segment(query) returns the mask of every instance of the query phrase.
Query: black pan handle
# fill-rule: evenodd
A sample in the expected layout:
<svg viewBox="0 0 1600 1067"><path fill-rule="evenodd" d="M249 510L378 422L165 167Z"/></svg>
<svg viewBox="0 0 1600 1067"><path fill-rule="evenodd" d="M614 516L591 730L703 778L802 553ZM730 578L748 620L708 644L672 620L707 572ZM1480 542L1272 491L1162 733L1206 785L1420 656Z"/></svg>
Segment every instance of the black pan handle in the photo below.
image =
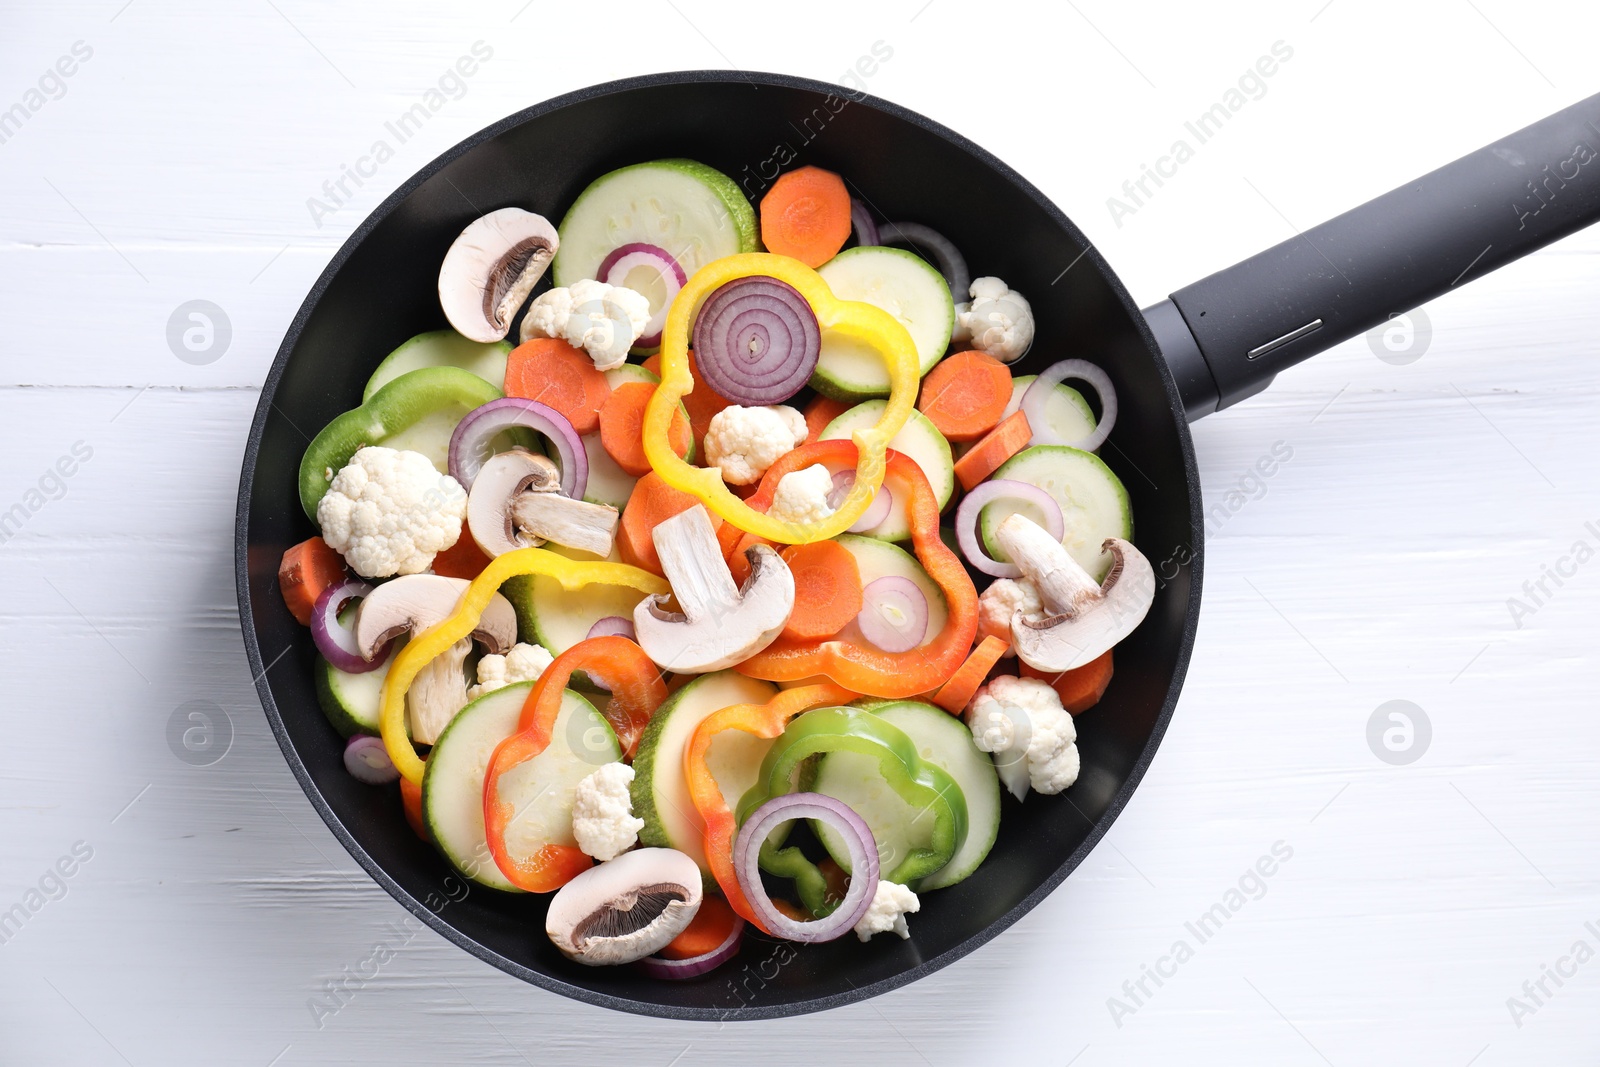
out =
<svg viewBox="0 0 1600 1067"><path fill-rule="evenodd" d="M1600 97L1599 93L1284 242L1184 288L1144 313L1177 379L1190 421L1265 389L1276 373L1600 219Z"/></svg>

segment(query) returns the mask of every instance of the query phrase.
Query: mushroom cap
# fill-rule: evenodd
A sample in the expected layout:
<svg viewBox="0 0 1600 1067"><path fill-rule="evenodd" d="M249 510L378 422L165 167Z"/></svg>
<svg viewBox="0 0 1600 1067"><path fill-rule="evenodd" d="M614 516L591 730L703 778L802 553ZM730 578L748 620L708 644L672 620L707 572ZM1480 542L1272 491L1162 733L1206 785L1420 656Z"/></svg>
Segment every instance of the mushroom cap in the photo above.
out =
<svg viewBox="0 0 1600 1067"><path fill-rule="evenodd" d="M430 574L416 574L397 577L380 585L362 601L357 611L353 629L359 653L369 661L386 641L403 633L416 634L434 625L454 612L463 592L471 584L467 580ZM503 654L515 644L517 632L515 612L509 601L497 593L492 598L471 635L493 653Z"/></svg>
<svg viewBox="0 0 1600 1067"><path fill-rule="evenodd" d="M1020 660L1037 670L1059 672L1086 665L1126 638L1142 621L1152 605L1156 586L1153 569L1145 556L1129 542L1116 538L1104 540L1101 550L1111 552L1114 562L1096 596L1084 599L1075 613L1057 613L1034 619L1017 612L1012 621L1013 644ZM1017 564L1027 572L1027 564L1019 560ZM1062 557L1072 559L1062 548Z"/></svg>
<svg viewBox="0 0 1600 1067"><path fill-rule="evenodd" d="M468 225L452 244L441 265L438 286L442 308L454 328L469 339L485 343L504 340L516 312L547 269L560 243L554 226L541 216L513 206L490 212Z"/></svg>
<svg viewBox="0 0 1600 1067"><path fill-rule="evenodd" d="M593 966L628 963L657 953L687 927L702 903L703 883L698 864L686 854L669 848L640 848L591 868L569 881L552 897L546 917L546 932L561 953L578 962Z"/></svg>
<svg viewBox="0 0 1600 1067"><path fill-rule="evenodd" d="M493 558L519 548L536 546L543 542L538 538L525 538L514 521L513 502L523 492L560 492L560 469L552 460L522 448L514 448L493 456L484 463L473 482L468 498L466 519L470 534L486 555Z"/></svg>

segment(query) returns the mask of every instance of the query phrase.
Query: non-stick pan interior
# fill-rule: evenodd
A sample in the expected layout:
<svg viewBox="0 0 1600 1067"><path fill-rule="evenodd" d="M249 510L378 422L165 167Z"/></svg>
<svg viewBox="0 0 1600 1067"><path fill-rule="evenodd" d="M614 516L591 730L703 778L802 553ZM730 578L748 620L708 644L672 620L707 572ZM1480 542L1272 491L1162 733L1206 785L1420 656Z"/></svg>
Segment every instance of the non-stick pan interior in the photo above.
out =
<svg viewBox="0 0 1600 1067"><path fill-rule="evenodd" d="M981 150L912 113L812 81L716 72L657 76L587 90L514 116L446 154L397 192L353 235L311 293L289 332L266 384L246 460L240 510L239 578L247 645L263 700L285 754L315 805L356 859L409 908L469 951L519 977L583 1000L648 1014L710 1018L760 1017L816 1010L900 985L970 951L1028 910L1075 866L1121 807L1165 727L1189 653L1198 598L1198 492L1187 432L1133 304L1080 233L1029 184ZM1116 431L1101 455L1125 482L1133 501L1137 542L1165 577L1147 623L1116 651L1115 679L1101 704L1078 719L1082 778L1065 796L1006 800L998 842L981 870L957 886L928 894L910 924L914 936L803 946L749 938L741 958L700 980L676 983L641 979L626 969L591 969L565 961L542 933L545 900L468 885L404 823L395 787L373 788L352 780L341 764L342 742L317 708L310 634L291 618L276 590L275 569L282 550L316 532L298 507L295 472L310 435L359 400L365 380L384 354L417 332L445 327L435 288L441 256L466 222L491 209L515 204L558 219L586 183L613 167L666 156L697 158L736 178L755 200L778 169L813 163L842 173L881 217L927 223L951 237L978 274L997 274L1032 300L1039 338L1017 373L1033 373L1063 357L1087 357L1108 369L1121 397Z"/></svg>

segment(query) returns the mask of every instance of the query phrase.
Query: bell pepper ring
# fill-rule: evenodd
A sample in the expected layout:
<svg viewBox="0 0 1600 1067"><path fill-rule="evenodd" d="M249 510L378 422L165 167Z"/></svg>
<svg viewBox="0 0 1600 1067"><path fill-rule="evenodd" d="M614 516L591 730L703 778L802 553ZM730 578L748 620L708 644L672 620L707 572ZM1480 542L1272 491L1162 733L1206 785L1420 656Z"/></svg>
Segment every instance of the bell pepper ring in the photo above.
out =
<svg viewBox="0 0 1600 1067"><path fill-rule="evenodd" d="M978 596L962 560L939 536L939 505L919 465L909 457L890 449L886 456L886 470L899 498L905 499L916 559L946 597L947 623L929 644L894 654L862 643L836 639L794 639L783 636L733 669L751 677L773 681L794 681L821 676L863 695L897 699L917 696L939 688L959 669L971 650L978 628ZM755 509L768 508L778 481L786 474L819 463L832 469L846 467L855 457L856 446L850 441L836 440L803 445L782 457L769 469L749 503ZM736 553L753 541L748 535L734 548Z"/></svg>
<svg viewBox="0 0 1600 1067"><path fill-rule="evenodd" d="M513 885L530 892L551 892L591 866L591 858L572 845L545 844L528 857L513 856L506 842L506 832L517 814L510 803L500 800L499 785L503 775L546 750L550 742L567 684L575 670L582 669L609 685L613 694L605 715L621 739L625 759L631 759L646 724L668 694L660 671L637 644L622 636L606 635L585 639L565 651L542 672L525 700L516 732L495 747L484 777L483 808L486 844L498 868Z"/></svg>
<svg viewBox="0 0 1600 1067"><path fill-rule="evenodd" d="M672 487L695 496L717 515L742 530L780 543L801 544L827 539L844 532L866 512L884 476L887 445L912 413L920 381L916 347L905 327L890 314L868 303L838 299L818 273L793 258L767 253L743 253L717 259L695 273L673 301L665 323L660 358L661 381L646 409L643 431L644 453L655 472ZM702 302L723 284L749 276L770 276L791 285L809 302L821 329L864 343L884 356L891 390L883 416L875 426L856 430L852 436L859 449L855 484L834 513L825 519L807 524L777 520L749 506L726 486L718 469L691 466L674 451L668 438L672 417L681 398L695 387L687 356L691 329Z"/></svg>
<svg viewBox="0 0 1600 1067"><path fill-rule="evenodd" d="M622 563L575 561L541 548L522 548L496 557L465 589L453 613L407 643L393 661L383 687L380 708L380 733L391 760L404 779L419 786L426 766L407 735L404 721L406 692L417 675L431 660L471 633L494 594L507 579L524 575L540 575L556 579L567 592L593 584L625 586L647 594L666 595L671 589L663 578Z"/></svg>
<svg viewBox="0 0 1600 1067"><path fill-rule="evenodd" d="M684 773L690 797L704 825L703 847L709 867L729 904L739 915L766 933L771 933L753 909L737 878L733 850L739 824L710 771L707 756L714 737L727 730L737 730L767 739L780 737L790 719L814 707L847 703L858 696L840 686L825 683L798 687L780 692L765 704L737 704L717 710L700 722L684 751Z"/></svg>

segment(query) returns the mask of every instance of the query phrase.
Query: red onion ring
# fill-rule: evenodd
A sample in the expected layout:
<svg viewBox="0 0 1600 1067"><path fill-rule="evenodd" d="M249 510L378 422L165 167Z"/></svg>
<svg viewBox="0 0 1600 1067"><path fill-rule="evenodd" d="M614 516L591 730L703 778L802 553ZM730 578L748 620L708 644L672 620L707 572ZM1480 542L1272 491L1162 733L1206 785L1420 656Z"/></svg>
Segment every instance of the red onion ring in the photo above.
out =
<svg viewBox="0 0 1600 1067"><path fill-rule="evenodd" d="M597 277L609 285L626 287L626 279L629 273L642 267L655 269L666 291L664 298L647 323L642 334L634 343L635 348L653 348L659 346L668 310L687 279L685 272L670 253L656 245L635 242L623 245L615 249L603 259L597 272Z"/></svg>
<svg viewBox="0 0 1600 1067"><path fill-rule="evenodd" d="M311 629L313 640L319 652L337 669L346 673L355 674L373 671L385 663L393 643L393 638L376 651L372 660L368 661L360 655L353 633L339 621L338 616L349 601L364 598L375 590L368 582L350 579L327 587L316 600L311 615Z"/></svg>
<svg viewBox="0 0 1600 1067"><path fill-rule="evenodd" d="M887 485L880 485L879 490L865 512L847 531L853 533L864 533L878 526L888 518L892 507L893 494ZM829 507L836 510L848 494L855 481L856 476L854 471L842 471L833 474L833 486L826 498Z"/></svg>
<svg viewBox="0 0 1600 1067"><path fill-rule="evenodd" d="M970 298L971 275L964 257L952 242L936 231L922 224L906 222L888 222L879 229L880 243L886 245L916 245L931 254L950 289L953 300L959 303Z"/></svg>
<svg viewBox="0 0 1600 1067"><path fill-rule="evenodd" d="M356 735L348 742L343 755L344 764L348 772L359 781L371 785L379 785L394 781L399 777L399 773L392 762L381 739L371 735Z"/></svg>
<svg viewBox="0 0 1600 1067"><path fill-rule="evenodd" d="M855 620L864 637L875 646L888 653L902 653L918 647L926 636L928 623L928 607L926 595L914 581L901 575L887 575L868 583L863 589L863 608ZM885 615L886 610L899 612L904 621L899 623Z"/></svg>
<svg viewBox="0 0 1600 1067"><path fill-rule="evenodd" d="M515 397L505 397L480 406L463 417L452 434L448 456L449 474L468 491L483 465L491 455L490 442L495 435L513 427L526 427L542 435L555 445L560 469L563 495L580 500L587 486L588 470L587 456L581 439L565 416L538 401Z"/></svg>
<svg viewBox="0 0 1600 1067"><path fill-rule="evenodd" d="M751 814L740 829L734 844L734 861L737 878L753 910L770 933L796 941L815 944L836 939L851 930L868 911L876 893L880 870L877 846L869 826L851 808L834 798L822 794L802 792L773 797ZM833 912L821 919L799 923L778 910L763 886L759 864L760 845L779 824L796 819L816 819L839 831L849 849L851 874L845 897Z"/></svg>
<svg viewBox="0 0 1600 1067"><path fill-rule="evenodd" d="M875 246L880 244L878 227L864 203L859 198L851 198L851 213L852 225L858 246Z"/></svg>
<svg viewBox="0 0 1600 1067"><path fill-rule="evenodd" d="M725 940L715 948L701 955L683 959L669 959L659 956L651 956L637 961L638 968L649 977L670 980L681 980L697 977L710 971L737 955L741 947L745 923L743 919L738 919Z"/></svg>
<svg viewBox="0 0 1600 1067"><path fill-rule="evenodd" d="M729 281L711 293L699 310L692 330L696 366L708 387L722 397L742 406L763 406L783 403L807 385L820 356L820 328L811 306L795 288L775 278L755 275Z"/></svg>
<svg viewBox="0 0 1600 1067"><path fill-rule="evenodd" d="M597 621L590 629L586 635L586 639L601 636L621 636L631 640L636 640L635 626L632 620L621 616L608 616Z"/></svg>
<svg viewBox="0 0 1600 1067"><path fill-rule="evenodd" d="M1037 506L1043 513L1044 527L1057 541L1064 537L1064 519L1058 502L1043 489L1029 483L1007 479L992 479L982 483L966 495L956 511L955 526L959 546L971 565L983 573L999 578L1017 578L1023 573L1016 564L999 562L987 555L977 534L977 526L984 507L999 499L1019 500Z"/></svg>
<svg viewBox="0 0 1600 1067"><path fill-rule="evenodd" d="M1033 429L1031 445L1047 444L1064 445L1092 452L1107 440L1115 423L1118 407L1116 392L1108 374L1097 365L1081 359L1069 359L1058 362L1039 374L1024 393L1020 407L1026 414ZM1050 429L1046 409L1052 391L1057 384L1069 378L1078 379L1090 385L1097 393L1100 401L1101 413L1095 428L1087 437L1074 441L1065 440Z"/></svg>

